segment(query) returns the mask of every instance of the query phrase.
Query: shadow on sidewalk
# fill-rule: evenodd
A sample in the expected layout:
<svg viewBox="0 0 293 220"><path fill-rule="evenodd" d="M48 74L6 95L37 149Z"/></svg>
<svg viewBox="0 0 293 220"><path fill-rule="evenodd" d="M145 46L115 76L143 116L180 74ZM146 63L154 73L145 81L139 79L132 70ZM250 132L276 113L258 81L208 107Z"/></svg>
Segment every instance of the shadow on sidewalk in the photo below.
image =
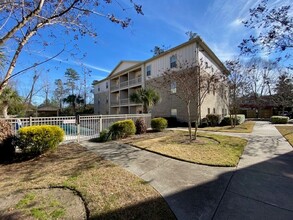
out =
<svg viewBox="0 0 293 220"><path fill-rule="evenodd" d="M293 195L293 151L265 161L233 172L227 172L219 176L214 180L195 187L191 187L182 191L166 196L165 199L178 219L289 219L293 219L293 205L292 201ZM126 219L148 219L143 214L145 209L158 204L156 200L149 200L138 205L129 207L93 217L90 219L116 219L124 215ZM136 209L141 209L141 216L132 216L131 213ZM157 219L166 219L159 215Z"/></svg>

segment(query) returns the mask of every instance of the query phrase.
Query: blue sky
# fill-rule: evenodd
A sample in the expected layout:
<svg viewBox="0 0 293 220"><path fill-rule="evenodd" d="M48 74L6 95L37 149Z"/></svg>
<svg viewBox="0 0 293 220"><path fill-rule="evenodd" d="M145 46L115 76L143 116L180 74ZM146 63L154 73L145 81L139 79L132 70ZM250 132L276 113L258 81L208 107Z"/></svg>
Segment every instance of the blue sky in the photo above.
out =
<svg viewBox="0 0 293 220"><path fill-rule="evenodd" d="M137 4L142 4L144 15L137 15L133 10L128 10L120 15L131 17L133 22L130 27L123 29L118 25L112 23L101 17L96 18L92 18L92 22L96 28L99 36L94 40L88 37L81 38L77 41L70 41L71 37L63 34L56 27L56 34L59 34L57 39L45 39L51 45L43 51L36 41L27 46L20 59L17 64L16 71L20 70L35 62L40 61L57 53L66 43L66 51L54 60L38 67L37 71L42 72L38 85L39 89L45 81L49 82L51 91L54 89L53 83L55 79L64 77L64 73L67 68L74 68L77 72L82 73L81 63L92 71L91 76L87 81L100 80L107 76L112 69L122 60L145 60L153 56L151 52L155 45L162 46L173 47L188 40L185 32L190 31L197 32L222 61L233 58L239 54L238 46L243 38L249 37L249 30L240 22L248 17L249 8L255 7L260 1L254 0L161 0L152 0L142 1L136 0ZM31 70L15 78L19 92L24 95L28 92L28 87L31 83L31 77L34 70ZM86 52L86 57L82 59L73 59L68 51L72 49L74 44L77 44L79 49L78 53L80 57ZM271 5L289 4L289 0L277 0L271 1ZM120 0L121 4L126 7L130 4L128 0ZM41 92L36 99L38 103L45 97Z"/></svg>

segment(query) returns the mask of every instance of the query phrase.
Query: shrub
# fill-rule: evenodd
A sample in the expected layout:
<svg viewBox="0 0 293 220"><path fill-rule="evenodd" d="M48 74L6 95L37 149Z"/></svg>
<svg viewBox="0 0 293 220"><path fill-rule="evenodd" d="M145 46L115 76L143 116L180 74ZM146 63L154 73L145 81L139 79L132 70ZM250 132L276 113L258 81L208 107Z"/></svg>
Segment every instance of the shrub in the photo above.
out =
<svg viewBox="0 0 293 220"><path fill-rule="evenodd" d="M164 117L167 121L169 129L170 128L174 128L180 126L181 126L181 125L180 121L179 123L176 117Z"/></svg>
<svg viewBox="0 0 293 220"><path fill-rule="evenodd" d="M111 140L111 139L110 135L109 130L105 129L106 130L102 130L100 133L100 135L97 139L98 142L105 142Z"/></svg>
<svg viewBox="0 0 293 220"><path fill-rule="evenodd" d="M206 115L206 117L208 121L211 126L216 126L220 124L221 120L221 116L216 114L210 114Z"/></svg>
<svg viewBox="0 0 293 220"><path fill-rule="evenodd" d="M285 116L272 116L270 120L272 122L270 123L277 124L287 124L289 120L289 117Z"/></svg>
<svg viewBox="0 0 293 220"><path fill-rule="evenodd" d="M8 160L12 159L14 154L15 154L15 147L12 142L13 142L14 137L12 133L12 131L11 124L8 122L4 120L0 120L0 159L3 160Z"/></svg>
<svg viewBox="0 0 293 220"><path fill-rule="evenodd" d="M225 126L226 125L231 125L231 119L234 120L235 120L235 115L231 115L231 118L230 115L227 115L226 117L225 115L221 122L221 125ZM245 119L245 115L243 114L237 114L236 122L236 126L237 125L244 123Z"/></svg>
<svg viewBox="0 0 293 220"><path fill-rule="evenodd" d="M155 118L151 120L151 128L155 131L163 131L168 125L168 123L166 119L164 118Z"/></svg>
<svg viewBox="0 0 293 220"><path fill-rule="evenodd" d="M134 135L136 131L136 130L134 122L130 119L128 120L126 120L118 121L112 124L109 129L110 137L114 140L116 139L125 138L131 135Z"/></svg>
<svg viewBox="0 0 293 220"><path fill-rule="evenodd" d="M202 118L201 121L201 123L199 127L203 127L202 128L209 126L210 124L209 120L206 118Z"/></svg>
<svg viewBox="0 0 293 220"><path fill-rule="evenodd" d="M28 153L38 155L43 153L49 150L55 150L59 144L61 142L62 142L65 134L63 130L59 127L57 126L45 125L41 125L43 126L34 126L24 127L19 130L18 145L23 151L24 153Z"/></svg>
<svg viewBox="0 0 293 220"><path fill-rule="evenodd" d="M136 133L137 134L145 134L147 130L147 126L145 120L143 118L139 118L135 121Z"/></svg>

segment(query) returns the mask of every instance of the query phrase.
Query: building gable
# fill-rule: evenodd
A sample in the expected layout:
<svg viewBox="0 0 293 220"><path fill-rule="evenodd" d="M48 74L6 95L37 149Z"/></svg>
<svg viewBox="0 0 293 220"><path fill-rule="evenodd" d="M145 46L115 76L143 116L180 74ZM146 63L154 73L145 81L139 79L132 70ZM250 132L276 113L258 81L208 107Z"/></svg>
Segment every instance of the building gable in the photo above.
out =
<svg viewBox="0 0 293 220"><path fill-rule="evenodd" d="M141 63L141 61L121 61L114 69L110 74L108 77L111 77L119 73L124 70L136 65L137 64Z"/></svg>

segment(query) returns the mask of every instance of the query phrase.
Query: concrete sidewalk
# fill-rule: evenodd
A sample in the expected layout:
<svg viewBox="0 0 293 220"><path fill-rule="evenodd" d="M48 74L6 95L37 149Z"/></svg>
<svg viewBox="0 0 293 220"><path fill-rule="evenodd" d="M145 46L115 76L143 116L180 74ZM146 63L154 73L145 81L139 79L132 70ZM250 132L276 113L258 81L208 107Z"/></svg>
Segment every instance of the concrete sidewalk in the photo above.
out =
<svg viewBox="0 0 293 220"><path fill-rule="evenodd" d="M231 180L216 212L214 219L293 219L293 153L292 148L286 140L282 136L273 125L268 122L257 122L253 132L248 138L249 142L240 161L236 171Z"/></svg>
<svg viewBox="0 0 293 220"><path fill-rule="evenodd" d="M266 122L257 122L254 130L252 134L234 134L232 135L248 138L249 142L237 168L212 167L200 165L179 161L138 149L127 145L115 143L99 143L83 142L82 144L90 150L108 159L130 171L148 182L163 196L178 219L293 219L293 205L292 201L293 195L293 155L292 148L277 131L274 126Z"/></svg>

